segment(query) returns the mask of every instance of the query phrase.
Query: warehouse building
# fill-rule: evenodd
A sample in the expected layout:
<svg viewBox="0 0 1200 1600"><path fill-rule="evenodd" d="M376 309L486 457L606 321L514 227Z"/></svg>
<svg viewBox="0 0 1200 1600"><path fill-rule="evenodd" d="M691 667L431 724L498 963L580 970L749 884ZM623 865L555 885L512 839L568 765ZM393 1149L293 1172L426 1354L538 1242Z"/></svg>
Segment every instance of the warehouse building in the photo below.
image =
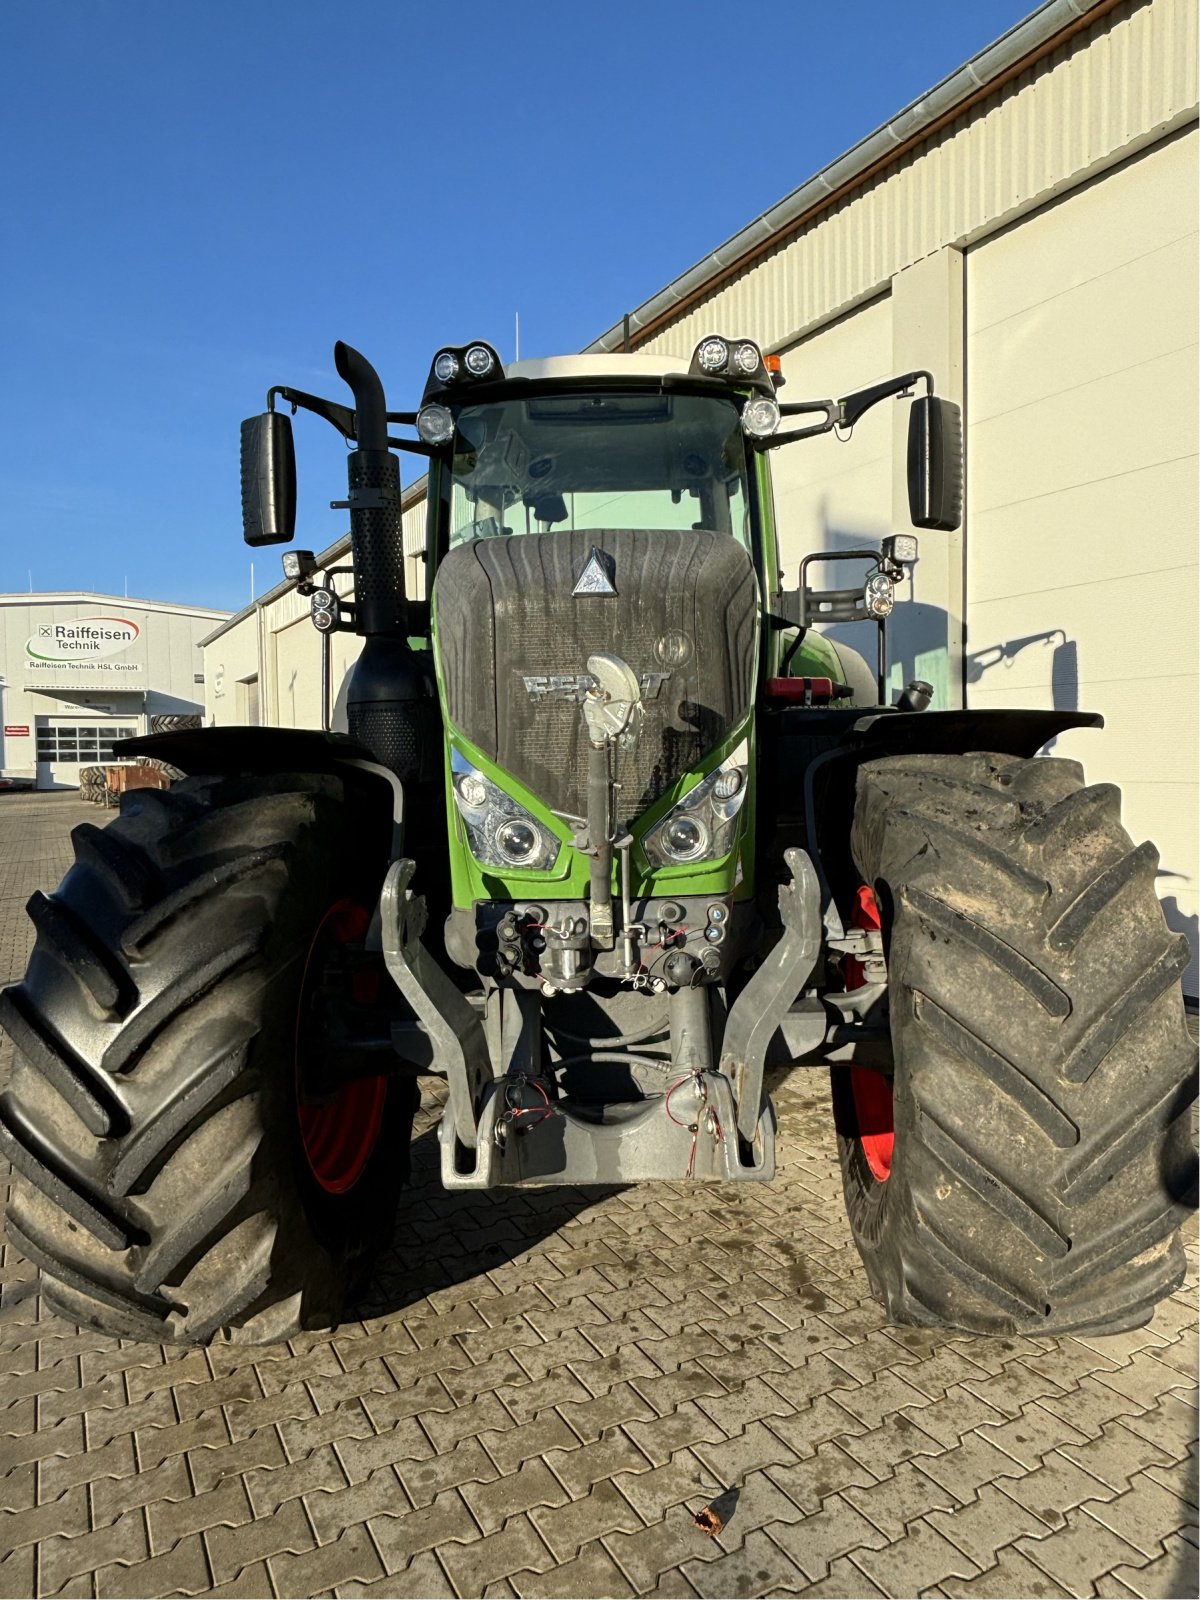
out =
<svg viewBox="0 0 1200 1600"><path fill-rule="evenodd" d="M956 534L924 533L911 587L890 628L893 687L917 675L935 685L935 706L1083 708L1103 712L1105 731L1067 733L1054 750L1123 787L1128 830L1160 847L1159 887L1169 921L1196 941L1200 871L1197 859L1197 15L1194 0L1053 0L613 326L588 348L597 353L625 348L687 357L707 332L751 337L782 358L787 400L836 396L899 372L925 367L964 411L968 485L963 526ZM848 446L830 435L780 450L773 456L785 581L794 586L801 557L908 530L904 405L869 412ZM215 722L245 721L251 686L262 720L285 726L320 724L320 641L293 586L282 584L206 639L208 716ZM405 543L410 593L424 593L422 485L406 492ZM332 681L340 683L358 641L337 636ZM322 560L345 558L342 540ZM1197 994L1195 962L1184 987Z"/></svg>
<svg viewBox="0 0 1200 1600"><path fill-rule="evenodd" d="M203 662L199 641L228 612L90 593L0 594L0 777L34 780L38 789L76 787L81 768L111 760L113 741L152 730L159 717L203 714Z"/></svg>

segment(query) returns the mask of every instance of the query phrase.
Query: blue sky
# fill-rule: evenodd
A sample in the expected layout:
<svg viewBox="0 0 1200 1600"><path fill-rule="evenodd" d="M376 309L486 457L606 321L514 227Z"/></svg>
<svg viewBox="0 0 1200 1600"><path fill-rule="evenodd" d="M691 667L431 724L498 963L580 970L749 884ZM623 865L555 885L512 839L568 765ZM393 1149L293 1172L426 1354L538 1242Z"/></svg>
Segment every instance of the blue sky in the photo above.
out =
<svg viewBox="0 0 1200 1600"><path fill-rule="evenodd" d="M605 4L397 0L6 0L0 8L0 149L3 382L0 386L0 592L81 588L236 609L250 598L250 553L240 541L237 425L277 382L348 398L331 366L335 338L358 345L380 369L394 410L414 405L437 345L486 336L509 358L518 311L523 356L576 350L1028 13L1024 0L869 0L834 8L802 0L605 0ZM323 423L299 418L300 544L320 548L339 534L345 516L327 509L344 491L343 446ZM276 551L256 553L259 592L279 575Z"/></svg>

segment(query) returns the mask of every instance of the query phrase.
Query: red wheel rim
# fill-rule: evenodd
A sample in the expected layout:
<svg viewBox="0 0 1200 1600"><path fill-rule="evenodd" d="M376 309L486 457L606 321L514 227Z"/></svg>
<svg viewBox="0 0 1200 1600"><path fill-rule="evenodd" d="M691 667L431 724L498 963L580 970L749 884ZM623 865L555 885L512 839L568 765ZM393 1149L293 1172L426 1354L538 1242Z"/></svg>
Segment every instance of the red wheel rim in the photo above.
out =
<svg viewBox="0 0 1200 1600"><path fill-rule="evenodd" d="M851 1066L850 1075L858 1138L868 1167L877 1182L886 1182L890 1176L894 1150L893 1098L891 1080L881 1072ZM877 931L881 929L881 917L875 894L869 886L863 885L858 889L852 920L856 927ZM846 988L858 988L866 980L860 962L850 957L846 963Z"/></svg>
<svg viewBox="0 0 1200 1600"><path fill-rule="evenodd" d="M890 1175L894 1146L893 1101L890 1081L880 1072L851 1066L851 1084L854 1101L858 1136L867 1165L876 1180L885 1183Z"/></svg>
<svg viewBox="0 0 1200 1600"><path fill-rule="evenodd" d="M301 1096L301 1073L304 1048L301 1033L306 1021L306 1002L314 959L322 944L354 942L362 937L370 920L365 908L343 899L329 909L315 932L306 960L297 1017L295 1049L295 1082L298 1123L305 1157L315 1181L328 1193L338 1195L348 1192L361 1178L379 1139L388 1087L385 1076L353 1079L322 1104L308 1103Z"/></svg>

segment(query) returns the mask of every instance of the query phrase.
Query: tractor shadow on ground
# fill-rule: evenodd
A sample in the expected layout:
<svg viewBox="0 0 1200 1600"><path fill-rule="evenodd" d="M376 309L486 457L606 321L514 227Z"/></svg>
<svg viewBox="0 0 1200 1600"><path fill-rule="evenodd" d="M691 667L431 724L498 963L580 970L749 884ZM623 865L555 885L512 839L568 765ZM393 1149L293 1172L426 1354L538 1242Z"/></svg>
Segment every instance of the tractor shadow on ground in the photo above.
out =
<svg viewBox="0 0 1200 1600"><path fill-rule="evenodd" d="M417 1135L411 1145L412 1175L401 1197L392 1244L381 1256L369 1285L348 1314L363 1320L396 1314L435 1292L480 1278L536 1247L582 1213L622 1191L623 1185L561 1186L446 1191L441 1182L436 1124Z"/></svg>
<svg viewBox="0 0 1200 1600"><path fill-rule="evenodd" d="M442 1186L436 1122L446 1090L440 1080L424 1079L421 1111L411 1149L412 1175L402 1194L391 1244L383 1253L363 1294L348 1308L347 1317L364 1320L395 1315L433 1293L480 1278L537 1248L566 1224L627 1189L628 1185L577 1185L449 1191ZM788 1109L789 1136L816 1146L832 1126L832 1111L827 1098ZM793 1073L812 1069L791 1064L768 1068L764 1088L775 1103ZM799 1256L794 1264L796 1287L809 1297L811 1309L823 1309ZM730 1191L740 1202L742 1185L734 1184Z"/></svg>

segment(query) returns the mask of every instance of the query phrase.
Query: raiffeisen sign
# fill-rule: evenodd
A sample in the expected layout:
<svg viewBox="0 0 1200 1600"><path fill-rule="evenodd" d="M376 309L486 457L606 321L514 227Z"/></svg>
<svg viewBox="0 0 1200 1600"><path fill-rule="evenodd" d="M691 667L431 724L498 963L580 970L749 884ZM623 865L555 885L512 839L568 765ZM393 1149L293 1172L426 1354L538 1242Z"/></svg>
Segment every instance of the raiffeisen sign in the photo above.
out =
<svg viewBox="0 0 1200 1600"><path fill-rule="evenodd" d="M89 679L93 677L111 682L144 674L144 664L140 659L105 659L124 656L141 638L142 628L131 619L117 615L96 614L40 624L26 642L27 672L42 679L73 680L82 668Z"/></svg>

